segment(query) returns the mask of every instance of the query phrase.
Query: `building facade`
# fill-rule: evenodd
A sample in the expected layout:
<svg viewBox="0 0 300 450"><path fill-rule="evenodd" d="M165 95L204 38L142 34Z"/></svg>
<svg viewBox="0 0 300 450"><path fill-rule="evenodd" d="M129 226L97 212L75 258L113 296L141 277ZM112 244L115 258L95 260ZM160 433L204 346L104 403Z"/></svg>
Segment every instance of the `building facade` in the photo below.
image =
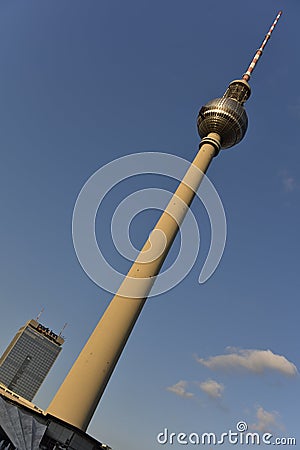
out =
<svg viewBox="0 0 300 450"><path fill-rule="evenodd" d="M0 383L0 450L111 450L111 447L97 440L86 433L59 419L48 414L32 403L5 388Z"/></svg>
<svg viewBox="0 0 300 450"><path fill-rule="evenodd" d="M34 397L55 361L61 350L64 339L35 320L30 320L22 327L19 330L3 354L0 359L0 382L9 389L27 400L31 401Z"/></svg>

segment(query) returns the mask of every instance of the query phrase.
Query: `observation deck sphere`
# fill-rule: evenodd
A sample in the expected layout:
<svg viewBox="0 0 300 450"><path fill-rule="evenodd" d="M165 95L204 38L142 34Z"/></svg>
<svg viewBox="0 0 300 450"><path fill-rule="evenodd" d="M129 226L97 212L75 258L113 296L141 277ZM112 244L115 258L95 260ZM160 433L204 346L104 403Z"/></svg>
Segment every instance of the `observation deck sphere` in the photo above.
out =
<svg viewBox="0 0 300 450"><path fill-rule="evenodd" d="M248 120L246 112L243 106L237 101L231 98L223 98L225 97L211 100L205 105L201 109L198 116L197 123L198 131L201 138L205 137L212 132L218 133L221 137L221 148L230 148L242 140L247 130Z"/></svg>

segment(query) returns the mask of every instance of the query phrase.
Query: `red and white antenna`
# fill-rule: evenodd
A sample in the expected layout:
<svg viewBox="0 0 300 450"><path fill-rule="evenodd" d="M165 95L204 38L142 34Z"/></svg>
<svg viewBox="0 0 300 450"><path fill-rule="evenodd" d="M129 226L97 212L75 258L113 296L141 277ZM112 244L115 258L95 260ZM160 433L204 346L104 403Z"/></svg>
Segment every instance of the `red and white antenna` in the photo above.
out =
<svg viewBox="0 0 300 450"><path fill-rule="evenodd" d="M44 307L42 307L41 311L39 313L36 318L37 323L40 317L44 311Z"/></svg>
<svg viewBox="0 0 300 450"><path fill-rule="evenodd" d="M282 11L279 11L269 31L265 37L260 47L257 51L254 57L247 70L243 75L242 79L248 82L255 67L259 59L262 54L265 47L279 19L282 14Z"/></svg>

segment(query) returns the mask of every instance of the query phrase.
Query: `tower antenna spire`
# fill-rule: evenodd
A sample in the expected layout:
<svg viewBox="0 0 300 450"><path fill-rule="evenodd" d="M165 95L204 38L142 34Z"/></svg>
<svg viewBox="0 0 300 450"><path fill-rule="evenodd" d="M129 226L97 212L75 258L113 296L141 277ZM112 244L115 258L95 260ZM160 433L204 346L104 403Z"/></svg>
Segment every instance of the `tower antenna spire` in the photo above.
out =
<svg viewBox="0 0 300 450"><path fill-rule="evenodd" d="M262 54L265 47L279 19L282 14L282 11L279 11L271 27L265 37L260 47L257 51L254 57L245 73L243 75L242 79L248 82L255 67L259 59Z"/></svg>

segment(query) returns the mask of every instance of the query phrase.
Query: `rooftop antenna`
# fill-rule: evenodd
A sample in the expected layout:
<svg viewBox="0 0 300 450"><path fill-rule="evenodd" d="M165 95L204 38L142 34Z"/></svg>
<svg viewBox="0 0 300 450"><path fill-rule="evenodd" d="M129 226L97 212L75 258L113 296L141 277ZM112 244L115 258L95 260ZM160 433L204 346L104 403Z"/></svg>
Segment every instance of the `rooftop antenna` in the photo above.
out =
<svg viewBox="0 0 300 450"><path fill-rule="evenodd" d="M65 328L66 328L68 324L66 323L65 323L59 334L60 337L63 337L62 334Z"/></svg>
<svg viewBox="0 0 300 450"><path fill-rule="evenodd" d="M38 322L40 317L44 311L44 306L39 313L36 318L37 323Z"/></svg>
<svg viewBox="0 0 300 450"><path fill-rule="evenodd" d="M154 228L158 233L151 232L151 240L148 239L111 302L72 367L69 373L60 387L48 408L46 412L84 431L88 426L132 330L171 246L200 184L213 158L218 155L221 148L229 148L240 142L246 133L248 121L244 105L251 92L248 80L282 12L280 12L246 72L241 79L232 81L223 96L210 101L200 109L197 121L198 130L201 140L197 154L166 208ZM162 252L160 237L162 233L165 238L165 246ZM147 257L150 249L152 258Z"/></svg>

